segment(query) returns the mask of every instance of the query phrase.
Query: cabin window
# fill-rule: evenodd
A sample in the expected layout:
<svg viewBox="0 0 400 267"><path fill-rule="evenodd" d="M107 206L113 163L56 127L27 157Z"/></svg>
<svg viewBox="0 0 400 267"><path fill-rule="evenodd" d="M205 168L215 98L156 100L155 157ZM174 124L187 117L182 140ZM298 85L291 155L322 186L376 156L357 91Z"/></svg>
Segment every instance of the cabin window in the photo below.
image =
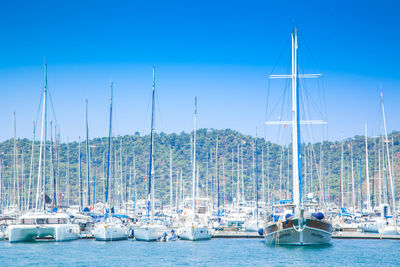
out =
<svg viewBox="0 0 400 267"><path fill-rule="evenodd" d="M49 220L48 218L48 223L53 224L58 224L59 222L59 218L50 218Z"/></svg>
<svg viewBox="0 0 400 267"><path fill-rule="evenodd" d="M22 219L21 221L21 224L34 224L34 219L30 218L26 219Z"/></svg>
<svg viewBox="0 0 400 267"><path fill-rule="evenodd" d="M47 218L37 218L36 221L37 224L48 224L49 223Z"/></svg>

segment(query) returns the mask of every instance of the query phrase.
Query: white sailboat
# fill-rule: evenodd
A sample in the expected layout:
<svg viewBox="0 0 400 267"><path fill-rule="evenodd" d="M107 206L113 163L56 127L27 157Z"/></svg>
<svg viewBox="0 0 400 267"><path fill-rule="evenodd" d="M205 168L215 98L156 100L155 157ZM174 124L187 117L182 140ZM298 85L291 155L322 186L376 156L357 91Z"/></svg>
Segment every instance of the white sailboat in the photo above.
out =
<svg viewBox="0 0 400 267"><path fill-rule="evenodd" d="M154 219L154 158L153 153L154 147L153 132L154 134L155 93L155 69L153 65L153 76L152 99L152 109L151 122L150 145L150 154L148 182L147 209L147 217L140 223L134 226L134 235L136 240L141 241L155 241L160 240L164 237L171 233L172 236L173 231L170 231L167 227L163 222L156 222Z"/></svg>
<svg viewBox="0 0 400 267"><path fill-rule="evenodd" d="M122 222L119 218L113 217L113 214L110 214L109 208L109 178L110 170L111 148L112 122L112 114L113 92L113 83L111 83L110 111L109 135L108 146L108 150L107 173L106 182L105 199L104 218L100 223L96 223L95 227L93 231L94 236L97 241L111 241L124 240L128 238L128 230L126 226Z"/></svg>
<svg viewBox="0 0 400 267"><path fill-rule="evenodd" d="M394 171L391 160L389 154L389 142L387 133L386 118L383 97L383 92L381 89L381 102L384 131L385 142L386 144L384 148L383 155L387 160L386 162L389 175L391 191L392 207L392 216L391 220L382 209L381 218L385 221L380 226L378 230L379 234L386 235L396 235L400 234L399 229L397 225L397 211L395 194L395 183L393 171ZM392 155L392 161L394 156ZM389 206L386 207L389 209Z"/></svg>
<svg viewBox="0 0 400 267"><path fill-rule="evenodd" d="M287 124L292 126L293 180L293 203L283 203L274 207L275 211L274 220L267 223L266 227L262 232L264 235L266 243L270 244L293 245L306 245L327 244L331 242L332 226L328 221L324 220L324 216L322 212L314 213L310 212L311 207L306 207L302 200L301 175L301 160L300 153L301 149L300 134L299 94L298 83L298 78L311 78L319 76L318 74L308 74L298 75L298 71L297 52L298 48L297 37L297 28L292 34L292 73L289 75L275 75L270 78L287 78L291 79L292 85L292 121L288 122L266 122L266 124ZM309 121L304 123L314 123Z"/></svg>
<svg viewBox="0 0 400 267"><path fill-rule="evenodd" d="M185 210L185 214L182 219L182 225L180 228L179 235L180 239L185 240L197 241L198 240L206 240L211 239L211 231L208 226L208 220L206 212L198 212L201 211L207 211L203 208L197 206L198 195L198 191L196 185L196 143L197 121L197 96L195 99L194 128L193 144L192 159L193 159L192 166L192 209Z"/></svg>

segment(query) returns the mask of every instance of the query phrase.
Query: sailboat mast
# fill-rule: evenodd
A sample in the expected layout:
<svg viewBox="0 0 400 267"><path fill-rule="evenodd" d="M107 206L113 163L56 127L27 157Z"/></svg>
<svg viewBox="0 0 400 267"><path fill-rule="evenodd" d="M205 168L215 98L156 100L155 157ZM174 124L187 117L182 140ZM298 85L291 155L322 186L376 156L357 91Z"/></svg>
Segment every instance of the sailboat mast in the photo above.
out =
<svg viewBox="0 0 400 267"><path fill-rule="evenodd" d="M219 178L218 161L218 137L217 135L216 146L216 172L217 188L217 204L218 214L220 210L220 202L219 193L220 185Z"/></svg>
<svg viewBox="0 0 400 267"><path fill-rule="evenodd" d="M50 121L50 163L51 161L50 168L51 176L52 176L53 194L52 206L54 209L57 205L56 198L56 177L55 173L54 154L53 135L53 121Z"/></svg>
<svg viewBox="0 0 400 267"><path fill-rule="evenodd" d="M70 205L70 178L69 174L70 170L70 166L69 149L69 141L67 138L67 157L66 174L66 191L67 199L67 207L71 206Z"/></svg>
<svg viewBox="0 0 400 267"><path fill-rule="evenodd" d="M40 183L44 183L45 179L45 165L46 143L45 145L46 139L46 124L47 114L46 116L47 108L46 110L47 102L47 65L48 64L44 63L45 73L44 81L43 96L42 119L41 135L40 144L39 160L38 177L37 186L36 199L36 203L35 208L37 212L40 207L40 189L42 186L43 194L43 199L42 197L43 205L42 207L44 211L45 206L45 186ZM43 164L43 168L42 170L42 166Z"/></svg>
<svg viewBox="0 0 400 267"><path fill-rule="evenodd" d="M34 143L35 141L35 122L33 122L33 136L32 143L31 154L30 167L29 182L28 187L27 200L27 204L26 205L28 211L30 206L31 192L32 180L33 168L34 149L35 147Z"/></svg>
<svg viewBox="0 0 400 267"><path fill-rule="evenodd" d="M96 202L95 203L96 191L96 179L97 165L96 158L95 161L94 171L93 184L93 208L94 206Z"/></svg>
<svg viewBox="0 0 400 267"><path fill-rule="evenodd" d="M256 202L256 212L257 228L258 226L258 218L259 214L258 209L259 196L258 187L258 164L257 147L257 128L256 130L256 137L254 142L254 146L255 162L255 184Z"/></svg>
<svg viewBox="0 0 400 267"><path fill-rule="evenodd" d="M382 112L384 127L385 134L385 138L387 157L388 167L389 175L391 186L393 206L393 211L395 226L397 229L397 212L395 194L395 183L394 183L392 171L390 158L389 153L389 148L387 132L386 121L385 111L384 107L383 96L383 92L381 89L381 98Z"/></svg>
<svg viewBox="0 0 400 267"><path fill-rule="evenodd" d="M134 203L133 208L133 218L136 219L136 200L137 196L136 181L136 164L135 155L135 151L133 148L133 169L134 185L134 194L133 205Z"/></svg>
<svg viewBox="0 0 400 267"><path fill-rule="evenodd" d="M46 201L46 150L47 130L47 65L45 62L45 83L44 100L45 98L44 105L44 141L43 146L44 144L43 151L43 180L42 184L43 188L43 210L45 210Z"/></svg>
<svg viewBox="0 0 400 267"><path fill-rule="evenodd" d="M195 103L194 122L193 141L193 154L192 173L192 192L193 204L192 202L193 209L196 209L196 191L195 193L196 185L196 141L197 121L197 97L195 97Z"/></svg>
<svg viewBox="0 0 400 267"><path fill-rule="evenodd" d="M16 196L16 192L18 184L16 186L17 176L17 157L16 138L16 112L13 113L14 131L14 145L13 170L13 205L16 205L17 203Z"/></svg>
<svg viewBox="0 0 400 267"><path fill-rule="evenodd" d="M365 123L365 144L366 162L366 175L367 193L367 210L370 211L371 209L371 198L370 191L369 174L369 167L368 152L368 148L367 131L367 123Z"/></svg>
<svg viewBox="0 0 400 267"><path fill-rule="evenodd" d="M88 101L86 98L86 166L87 184L87 189L88 207L90 208L91 203L90 198L90 157L89 140L89 136L88 117Z"/></svg>
<svg viewBox="0 0 400 267"><path fill-rule="evenodd" d="M153 78L152 97L152 107L151 124L150 143L150 150L149 169L149 174L148 189L147 204L148 208L147 212L148 218L150 215L150 211L151 191L152 186L153 162L153 142L154 122L155 100L155 69L153 65ZM154 200L155 199L151 200L154 201Z"/></svg>
<svg viewBox="0 0 400 267"><path fill-rule="evenodd" d="M169 174L170 178L170 207L172 213L173 193L173 187L172 170L172 150L170 147L170 170Z"/></svg>
<svg viewBox="0 0 400 267"><path fill-rule="evenodd" d="M301 197L301 159L299 153L301 151L300 132L299 100L298 84L298 80L297 51L298 47L297 40L297 28L295 28L292 37L292 80L292 132L293 130L292 137L293 165L293 197L294 203L296 207L296 211L299 212Z"/></svg>
<svg viewBox="0 0 400 267"><path fill-rule="evenodd" d="M355 189L354 174L353 153L352 145L350 142L350 150L351 154L350 152L351 160L351 170L352 186L352 200L353 208L353 212L355 212L355 205L356 207L355 200Z"/></svg>
<svg viewBox="0 0 400 267"><path fill-rule="evenodd" d="M81 212L83 209L83 196L82 179L82 173L81 168L82 170L81 161L81 140L79 136L78 151L78 167L79 165L78 174L79 178L80 194L79 208Z"/></svg>
<svg viewBox="0 0 400 267"><path fill-rule="evenodd" d="M2 186L3 188L2 177L2 159L0 159L0 212L3 213L3 193Z"/></svg>
<svg viewBox="0 0 400 267"><path fill-rule="evenodd" d="M105 198L106 210L108 205L109 187L109 181L110 171L111 151L111 146L112 126L112 113L113 93L113 84L111 81L110 92L111 90L110 97L110 109L109 128L108 147L107 165L106 172L106 177L105 194Z"/></svg>
<svg viewBox="0 0 400 267"><path fill-rule="evenodd" d="M341 215L341 212L343 204L343 170L343 150L343 141L342 139L341 146L341 159L340 174L339 191L339 212Z"/></svg>

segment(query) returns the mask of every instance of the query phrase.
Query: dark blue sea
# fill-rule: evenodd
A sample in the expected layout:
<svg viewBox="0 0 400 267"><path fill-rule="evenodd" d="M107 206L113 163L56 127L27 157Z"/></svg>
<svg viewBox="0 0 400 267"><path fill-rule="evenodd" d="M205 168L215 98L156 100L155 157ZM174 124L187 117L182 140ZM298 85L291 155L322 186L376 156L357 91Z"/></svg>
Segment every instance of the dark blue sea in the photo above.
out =
<svg viewBox="0 0 400 267"><path fill-rule="evenodd" d="M130 240L113 242L98 242L94 240L80 240L69 242L59 243L51 241L42 241L35 243L17 243L11 244L6 241L0 241L0 266L177 266L294 266L400 266L400 241L384 240L343 240L333 239L331 246L317 247L276 247L267 245L260 239L213 239L199 242L181 241L166 243L149 243Z"/></svg>

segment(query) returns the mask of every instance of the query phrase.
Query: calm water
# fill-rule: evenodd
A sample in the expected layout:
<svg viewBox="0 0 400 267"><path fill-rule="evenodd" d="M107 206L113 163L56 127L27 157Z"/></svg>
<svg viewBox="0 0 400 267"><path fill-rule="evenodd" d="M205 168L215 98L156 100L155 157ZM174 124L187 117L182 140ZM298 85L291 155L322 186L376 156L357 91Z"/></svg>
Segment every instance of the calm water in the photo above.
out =
<svg viewBox="0 0 400 267"><path fill-rule="evenodd" d="M317 248L303 247L274 247L267 245L260 239L215 239L201 242L179 241L168 243L150 243L134 241L102 242L97 242L93 240L82 240L60 243L53 242L23 243L10 244L6 241L0 241L0 266L29 265L88 266L106 266L147 265L167 266L178 265L213 266L289 265L302 266L316 265L333 266L351 266L355 265L374 266L400 265L400 241L382 240L333 240L330 246Z"/></svg>

